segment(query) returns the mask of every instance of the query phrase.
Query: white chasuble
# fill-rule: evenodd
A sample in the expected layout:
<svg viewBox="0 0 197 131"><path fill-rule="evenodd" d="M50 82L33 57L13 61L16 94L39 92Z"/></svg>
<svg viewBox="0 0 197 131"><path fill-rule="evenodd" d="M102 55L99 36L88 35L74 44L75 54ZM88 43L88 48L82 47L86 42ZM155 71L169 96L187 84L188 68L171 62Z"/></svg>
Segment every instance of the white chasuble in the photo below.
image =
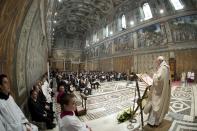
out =
<svg viewBox="0 0 197 131"><path fill-rule="evenodd" d="M152 92L151 99L151 103L152 107L149 113L148 123L152 125L158 125L160 124L167 113L169 108L171 92L170 81L170 72L169 67L165 61L163 61L160 65L160 66L155 74L154 73L153 80L153 85L151 88Z"/></svg>

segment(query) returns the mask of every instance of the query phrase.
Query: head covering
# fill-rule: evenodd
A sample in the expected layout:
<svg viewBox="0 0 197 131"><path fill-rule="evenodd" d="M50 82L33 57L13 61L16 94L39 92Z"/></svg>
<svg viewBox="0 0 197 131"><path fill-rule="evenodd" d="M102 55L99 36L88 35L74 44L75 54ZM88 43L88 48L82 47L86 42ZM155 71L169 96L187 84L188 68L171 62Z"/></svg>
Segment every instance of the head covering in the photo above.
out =
<svg viewBox="0 0 197 131"><path fill-rule="evenodd" d="M164 61L164 57L163 56L159 56L157 59L157 60Z"/></svg>

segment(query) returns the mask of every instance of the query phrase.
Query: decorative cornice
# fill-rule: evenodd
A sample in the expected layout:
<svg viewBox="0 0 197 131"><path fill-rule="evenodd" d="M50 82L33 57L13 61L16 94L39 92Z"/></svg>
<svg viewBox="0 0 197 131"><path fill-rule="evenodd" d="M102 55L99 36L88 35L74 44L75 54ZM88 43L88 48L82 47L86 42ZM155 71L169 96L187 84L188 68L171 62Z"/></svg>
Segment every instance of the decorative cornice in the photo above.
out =
<svg viewBox="0 0 197 131"><path fill-rule="evenodd" d="M61 48L54 48L53 47L52 52L55 51L60 51L58 50L64 51L68 51L77 52L81 52L82 54L83 50L73 49L69 49L63 48L59 49Z"/></svg>
<svg viewBox="0 0 197 131"><path fill-rule="evenodd" d="M98 46L101 44L110 40L112 40L120 36L124 35L128 33L132 33L135 32L140 29L157 23L162 23L166 22L171 19L184 16L197 14L197 11L195 10L191 10L193 11L189 10L191 11L179 12L176 14L168 16L161 17L158 19L159 18L154 18L150 20L146 21L146 24L144 21L143 23L131 28L128 28L122 31L118 31L117 33L112 36L105 38L99 42L94 44L87 48L90 48Z"/></svg>
<svg viewBox="0 0 197 131"><path fill-rule="evenodd" d="M166 45L162 46L153 47L145 48L140 48L131 50L125 53L123 51L122 54L115 54L108 56L104 57L100 57L92 58L86 61L102 60L105 59L120 57L126 56L137 55L146 54L155 53L164 52L175 51L180 50L193 49L197 49L197 41L191 41L189 42L184 42L170 43Z"/></svg>

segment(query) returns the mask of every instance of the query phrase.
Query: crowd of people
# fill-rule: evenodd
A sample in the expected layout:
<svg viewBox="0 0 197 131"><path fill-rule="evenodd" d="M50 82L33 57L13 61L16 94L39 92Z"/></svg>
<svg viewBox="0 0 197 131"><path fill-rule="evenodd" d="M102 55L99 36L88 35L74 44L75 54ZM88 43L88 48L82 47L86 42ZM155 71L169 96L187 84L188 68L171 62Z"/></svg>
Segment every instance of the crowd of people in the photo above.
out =
<svg viewBox="0 0 197 131"><path fill-rule="evenodd" d="M42 80L38 80L31 90L30 92L30 96L28 100L28 105L32 120L38 122L45 122L46 124L47 129L52 129L56 126L53 122L54 118L55 118L53 108L52 97L54 96L54 92L53 94L52 89L48 81L47 80L47 75L45 75L40 79Z"/></svg>
<svg viewBox="0 0 197 131"><path fill-rule="evenodd" d="M101 82L108 81L117 80L127 80L128 76L127 77L126 73L109 72L105 72L93 71L91 72L84 72L80 73L72 72L52 72L51 74L53 77L52 85L58 85L57 88L58 86L57 90L59 91L59 88L63 86L64 86L65 93L66 92L71 92L75 89L78 91L82 92L87 95L89 95L92 93L92 89L97 88L99 88Z"/></svg>
<svg viewBox="0 0 197 131"><path fill-rule="evenodd" d="M60 131L79 131L83 130L84 131L90 131L92 130L89 126L82 122L78 119L77 115L79 115L78 112L76 105L76 101L75 96L73 92L74 90L82 92L87 95L91 95L92 89L96 89L99 88L101 82L108 81L117 80L126 80L128 76L124 73L108 72L103 72L95 71L93 72L84 72L77 74L79 73L73 72L53 72L51 73L52 79L51 85L56 86L57 86L57 90L58 92L57 97L57 101L61 106L61 115L60 113L59 123Z"/></svg>
<svg viewBox="0 0 197 131"><path fill-rule="evenodd" d="M74 128L78 129L83 128L89 130L91 130L87 125L81 124L75 114L77 115L77 111L76 106L74 109L74 102L73 104L74 98L73 91L76 90L84 93L89 96L94 88L99 88L100 82L116 80L120 80L127 79L126 73L107 72L103 72L95 71L93 72L84 72L80 73L72 72L51 72L51 77L50 81L45 73L39 80L37 80L31 89L29 94L28 103L28 107L31 117L31 121L40 122L45 122L47 129L52 129L57 125L53 123L55 117L53 109L53 103L52 99L54 95L53 88L57 88L58 94L56 100L61 106L62 111L61 118L65 117L65 120L71 118L67 116L72 116L72 120L79 122ZM10 94L10 84L8 79L6 75L2 74L0 76L0 102L1 100L0 107L0 128L4 131L10 131L14 130L19 131L37 131L38 127L30 123L21 110L15 102L13 98ZM60 128L61 126L61 120L60 122ZM72 127L68 127L69 130Z"/></svg>
<svg viewBox="0 0 197 131"><path fill-rule="evenodd" d="M196 73L192 72L188 71L190 72L182 72L181 75L181 81L186 87L188 83L191 83L195 81L195 74Z"/></svg>
<svg viewBox="0 0 197 131"><path fill-rule="evenodd" d="M55 117L55 113L53 109L53 97L60 104L61 108L61 112L58 118L58 124L61 131L92 131L92 129L87 125L79 120L77 116L78 112L76 105L76 98L74 94L75 90L85 94L86 95L91 95L93 89L99 88L100 84L105 81L110 81L129 80L133 79L129 75L125 73L109 72L102 72L98 71L75 73L77 72L58 72L52 71L50 74L50 80L46 74L41 77L41 79L37 80L31 89L30 94L28 101L29 113L30 111L32 121L41 122L45 122L47 129L52 129L57 125L53 123ZM170 98L170 91L171 93L170 84L171 86L170 77L170 73L169 67L165 62L163 57L158 57L157 61L158 71L154 74L153 79L153 84L150 91L149 96L149 103L145 106L149 115L148 120L148 124L152 127L158 126L161 122L168 110ZM8 79L6 75L2 74L0 76L0 129L3 131L37 131L38 127L30 123L27 119L10 94L10 84ZM163 104L157 102L158 98ZM58 92L59 93L55 94L54 89ZM160 92L159 96L156 92ZM154 114L155 111L158 114ZM191 75L193 79L193 75Z"/></svg>

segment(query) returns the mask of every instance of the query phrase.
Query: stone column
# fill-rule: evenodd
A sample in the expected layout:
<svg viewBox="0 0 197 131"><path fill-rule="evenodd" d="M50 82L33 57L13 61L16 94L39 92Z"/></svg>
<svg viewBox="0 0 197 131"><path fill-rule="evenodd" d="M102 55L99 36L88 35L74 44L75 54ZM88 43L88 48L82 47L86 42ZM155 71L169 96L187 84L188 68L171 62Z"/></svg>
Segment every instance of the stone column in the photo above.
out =
<svg viewBox="0 0 197 131"><path fill-rule="evenodd" d="M138 47L138 46L137 33L135 32L134 31L133 36L134 48L135 49L139 48Z"/></svg>
<svg viewBox="0 0 197 131"><path fill-rule="evenodd" d="M137 56L135 54L133 58L134 60L134 66L133 70L136 74L138 71L138 65Z"/></svg>
<svg viewBox="0 0 197 131"><path fill-rule="evenodd" d="M172 31L171 33L170 27L168 22L165 22L164 24L166 31L166 36L169 44L172 44L173 42L172 35Z"/></svg>
<svg viewBox="0 0 197 131"><path fill-rule="evenodd" d="M87 59L87 55L86 54L85 65L85 69L87 72L88 64Z"/></svg>
<svg viewBox="0 0 197 131"><path fill-rule="evenodd" d="M65 59L63 59L63 64L64 68L63 66L65 72Z"/></svg>
<svg viewBox="0 0 197 131"><path fill-rule="evenodd" d="M114 69L114 68L113 65L114 67L113 60L113 56L111 59L111 71L115 70Z"/></svg>
<svg viewBox="0 0 197 131"><path fill-rule="evenodd" d="M93 59L91 62L91 69L93 72Z"/></svg>

